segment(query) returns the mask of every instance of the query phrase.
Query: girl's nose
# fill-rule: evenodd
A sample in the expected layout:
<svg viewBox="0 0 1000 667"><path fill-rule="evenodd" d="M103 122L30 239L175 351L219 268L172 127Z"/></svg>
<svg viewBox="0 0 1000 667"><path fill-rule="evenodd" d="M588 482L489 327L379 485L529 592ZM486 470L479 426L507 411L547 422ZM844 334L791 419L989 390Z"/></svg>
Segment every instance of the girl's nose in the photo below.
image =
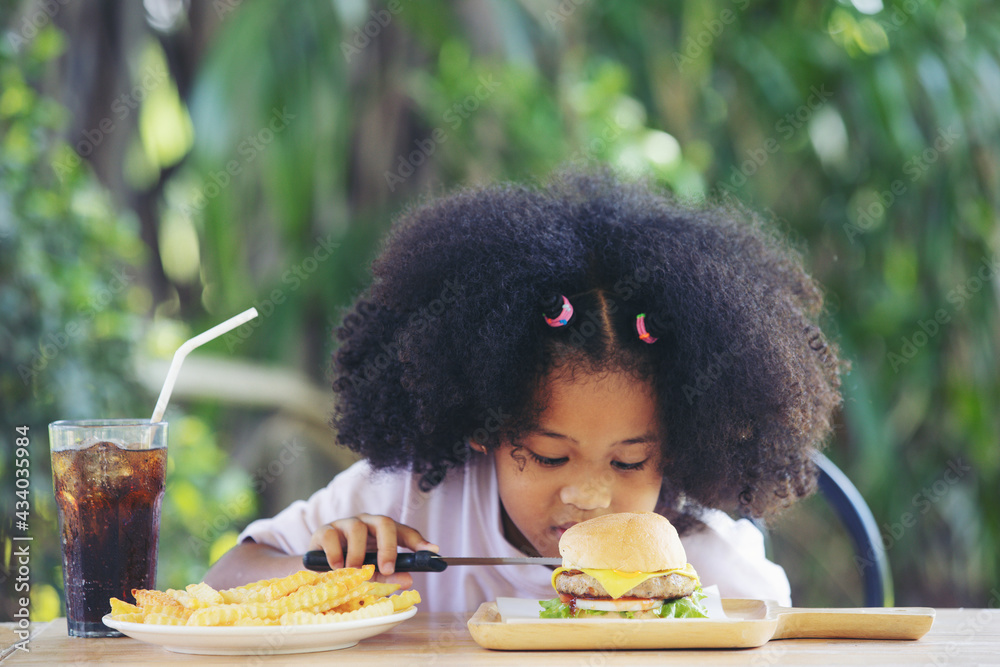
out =
<svg viewBox="0 0 1000 667"><path fill-rule="evenodd" d="M575 483L564 486L560 492L560 499L564 504L571 505L583 511L609 508L611 501L611 493L610 486L597 479L583 479Z"/></svg>

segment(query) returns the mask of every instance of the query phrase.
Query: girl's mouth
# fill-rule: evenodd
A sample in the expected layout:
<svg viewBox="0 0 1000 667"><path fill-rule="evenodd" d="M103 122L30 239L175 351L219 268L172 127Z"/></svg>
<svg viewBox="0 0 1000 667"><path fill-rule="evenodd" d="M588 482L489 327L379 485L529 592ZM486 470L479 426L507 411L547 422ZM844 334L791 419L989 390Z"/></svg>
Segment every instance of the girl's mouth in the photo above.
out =
<svg viewBox="0 0 1000 667"><path fill-rule="evenodd" d="M571 527L578 522L568 522L554 527L555 532L556 532L558 537L560 537Z"/></svg>

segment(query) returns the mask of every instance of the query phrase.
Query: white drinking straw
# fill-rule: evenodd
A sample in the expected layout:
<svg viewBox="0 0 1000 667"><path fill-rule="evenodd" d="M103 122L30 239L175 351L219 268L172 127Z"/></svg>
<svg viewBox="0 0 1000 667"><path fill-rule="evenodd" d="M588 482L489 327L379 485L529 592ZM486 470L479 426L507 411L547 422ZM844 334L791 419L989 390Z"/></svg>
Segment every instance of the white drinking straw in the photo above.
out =
<svg viewBox="0 0 1000 667"><path fill-rule="evenodd" d="M251 308L184 342L176 351L168 371L166 379L151 417L151 423L157 423L162 419L181 365L188 354L196 348L259 316L256 308Z"/></svg>

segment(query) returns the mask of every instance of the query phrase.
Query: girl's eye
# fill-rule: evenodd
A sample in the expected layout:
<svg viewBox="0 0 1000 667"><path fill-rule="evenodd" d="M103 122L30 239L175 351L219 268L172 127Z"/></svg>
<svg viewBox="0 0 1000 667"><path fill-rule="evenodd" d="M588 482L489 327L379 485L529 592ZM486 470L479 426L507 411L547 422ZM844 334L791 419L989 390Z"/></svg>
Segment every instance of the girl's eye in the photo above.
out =
<svg viewBox="0 0 1000 667"><path fill-rule="evenodd" d="M620 470L629 471L634 471L643 469L648 460L648 459L634 463L626 463L618 461L613 461L612 466Z"/></svg>
<svg viewBox="0 0 1000 667"><path fill-rule="evenodd" d="M540 465L548 467L556 467L568 462L568 457L552 458L541 456L530 450L528 450L531 457Z"/></svg>

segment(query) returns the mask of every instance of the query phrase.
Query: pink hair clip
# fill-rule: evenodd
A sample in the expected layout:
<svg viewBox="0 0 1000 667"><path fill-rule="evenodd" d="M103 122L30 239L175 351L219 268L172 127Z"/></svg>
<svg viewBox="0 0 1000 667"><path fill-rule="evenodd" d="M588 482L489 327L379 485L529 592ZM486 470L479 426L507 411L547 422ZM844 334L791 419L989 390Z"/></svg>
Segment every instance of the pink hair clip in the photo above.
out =
<svg viewBox="0 0 1000 667"><path fill-rule="evenodd" d="M638 315L637 314L635 326L640 339L647 344L651 344L656 342L659 338L653 337L646 329L645 320L646 314L642 313Z"/></svg>
<svg viewBox="0 0 1000 667"><path fill-rule="evenodd" d="M562 327L567 325L574 314L574 310L572 305L566 296L561 295L562 303L561 309L555 317L551 318L543 313L543 316L547 325L554 328Z"/></svg>

